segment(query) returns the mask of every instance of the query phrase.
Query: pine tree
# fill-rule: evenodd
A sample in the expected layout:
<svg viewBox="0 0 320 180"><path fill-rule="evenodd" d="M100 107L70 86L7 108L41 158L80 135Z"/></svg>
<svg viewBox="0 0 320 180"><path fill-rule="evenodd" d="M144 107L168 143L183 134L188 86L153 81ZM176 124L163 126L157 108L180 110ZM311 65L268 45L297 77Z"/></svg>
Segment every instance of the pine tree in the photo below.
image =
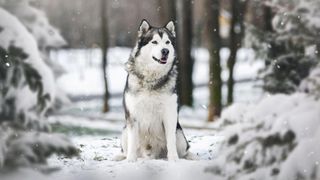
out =
<svg viewBox="0 0 320 180"><path fill-rule="evenodd" d="M58 30L54 26L50 24L49 20L44 12L36 7L32 5L30 0L16 1L10 1L6 0L0 3L1 6L12 14L19 19L19 20L27 29L30 32L37 42L38 47L41 53L41 55L44 61L52 70L56 79L63 74L65 70L62 66L56 63L55 59L51 59L49 53L51 49L55 48L59 48L68 45ZM54 100L54 105L53 109L58 109L62 105L70 101L67 96L61 89L57 88L56 90L58 93Z"/></svg>
<svg viewBox="0 0 320 180"><path fill-rule="evenodd" d="M50 130L49 124L44 121L44 115L51 106L54 95L52 88L54 85L53 75L50 69L42 60L35 39L27 30L17 18L0 7L0 16L3 18L0 22L0 169L5 168L13 168L23 166L36 166L45 164L47 158L54 153L63 153L69 155L78 153L71 143L65 136L52 134L47 134Z"/></svg>
<svg viewBox="0 0 320 180"><path fill-rule="evenodd" d="M263 87L267 92L274 93L292 93L296 91L301 81L308 76L310 69L316 65L320 59L305 52L308 47L314 47L314 53L317 53L316 48L319 43L318 39L320 30L320 23L316 23L320 21L320 13L318 10L320 7L320 2L316 0L303 1L303 0L294 1L280 0L266 3L274 10L274 15L272 21L272 29L269 27L267 32L254 28L248 31L248 36L250 46L254 48L261 59L265 59L265 64L266 66L262 73L264 83ZM270 11L266 14L270 16Z"/></svg>

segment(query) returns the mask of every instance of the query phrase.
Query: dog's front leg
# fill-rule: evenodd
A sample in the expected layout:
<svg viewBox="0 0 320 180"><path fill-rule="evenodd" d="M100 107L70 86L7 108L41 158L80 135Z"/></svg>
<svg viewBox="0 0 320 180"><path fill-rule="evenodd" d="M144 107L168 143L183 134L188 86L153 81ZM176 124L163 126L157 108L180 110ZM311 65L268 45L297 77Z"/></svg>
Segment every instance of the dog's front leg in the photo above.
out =
<svg viewBox="0 0 320 180"><path fill-rule="evenodd" d="M133 162L137 160L138 146L139 142L138 135L138 125L136 121L132 120L128 126L128 132L127 130L128 140L128 144L127 159L129 162Z"/></svg>
<svg viewBox="0 0 320 180"><path fill-rule="evenodd" d="M171 106L166 106L168 107L166 113L165 112L164 125L166 138L167 146L167 157L169 161L175 161L179 159L177 151L176 138L176 132L178 115L176 107L176 101L171 102Z"/></svg>

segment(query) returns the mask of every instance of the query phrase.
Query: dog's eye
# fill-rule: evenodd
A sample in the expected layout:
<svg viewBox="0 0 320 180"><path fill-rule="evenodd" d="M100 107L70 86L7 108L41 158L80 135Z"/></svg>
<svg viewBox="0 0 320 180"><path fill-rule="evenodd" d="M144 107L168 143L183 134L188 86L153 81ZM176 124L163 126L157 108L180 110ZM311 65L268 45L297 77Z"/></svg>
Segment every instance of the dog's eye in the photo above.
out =
<svg viewBox="0 0 320 180"><path fill-rule="evenodd" d="M158 42L156 41L152 41L152 44L158 44Z"/></svg>
<svg viewBox="0 0 320 180"><path fill-rule="evenodd" d="M166 41L166 44L170 44L170 41Z"/></svg>

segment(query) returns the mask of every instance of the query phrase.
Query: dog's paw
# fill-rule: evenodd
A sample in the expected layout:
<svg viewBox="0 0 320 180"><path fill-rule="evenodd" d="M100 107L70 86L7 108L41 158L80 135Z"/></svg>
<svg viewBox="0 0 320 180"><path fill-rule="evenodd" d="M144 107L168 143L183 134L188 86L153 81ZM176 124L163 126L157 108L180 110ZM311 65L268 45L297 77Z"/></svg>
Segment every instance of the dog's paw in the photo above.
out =
<svg viewBox="0 0 320 180"><path fill-rule="evenodd" d="M186 152L188 153L183 157L187 160L200 160L200 159L197 155L190 152Z"/></svg>
<svg viewBox="0 0 320 180"><path fill-rule="evenodd" d="M126 159L127 162L132 162L130 163L135 162L137 161L137 156L128 156Z"/></svg>
<svg viewBox="0 0 320 180"><path fill-rule="evenodd" d="M126 157L126 156L122 154L118 154L120 155L116 155L116 156L112 158L112 161L121 161L127 158Z"/></svg>
<svg viewBox="0 0 320 180"><path fill-rule="evenodd" d="M174 154L176 155L168 155L168 161L175 162L179 160L179 159L178 155Z"/></svg>

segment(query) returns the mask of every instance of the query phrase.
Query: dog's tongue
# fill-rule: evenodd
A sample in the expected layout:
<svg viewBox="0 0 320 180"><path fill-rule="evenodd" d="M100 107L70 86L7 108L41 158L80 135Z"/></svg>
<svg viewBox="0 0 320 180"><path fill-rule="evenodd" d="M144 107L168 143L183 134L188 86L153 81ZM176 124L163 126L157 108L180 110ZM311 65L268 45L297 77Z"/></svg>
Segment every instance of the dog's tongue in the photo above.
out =
<svg viewBox="0 0 320 180"><path fill-rule="evenodd" d="M167 57L161 57L160 61L163 65L164 64L167 62Z"/></svg>
<svg viewBox="0 0 320 180"><path fill-rule="evenodd" d="M162 58L161 56L160 62L163 64L167 63L167 57L163 56Z"/></svg>

